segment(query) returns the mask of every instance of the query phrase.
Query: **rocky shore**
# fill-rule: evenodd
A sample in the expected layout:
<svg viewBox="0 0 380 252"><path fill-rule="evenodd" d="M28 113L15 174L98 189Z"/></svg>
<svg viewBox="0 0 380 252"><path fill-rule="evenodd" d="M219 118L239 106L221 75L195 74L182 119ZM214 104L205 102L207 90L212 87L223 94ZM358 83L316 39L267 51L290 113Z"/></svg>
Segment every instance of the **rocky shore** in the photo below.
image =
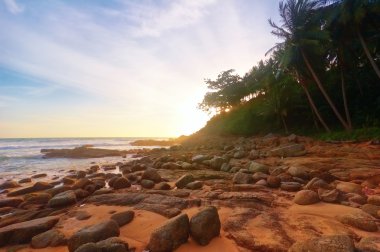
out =
<svg viewBox="0 0 380 252"><path fill-rule="evenodd" d="M240 138L207 137L192 139L166 149L134 150L135 159L131 161L121 161L112 165L94 164L87 169L57 172L54 177L44 174L4 181L0 186L0 251L56 251L60 252L115 251L213 251L290 251L294 252L313 251L380 251L380 146L373 143L328 143L293 135L285 137L269 135L264 137ZM75 151L77 158L86 158L85 150ZM65 155L70 158L72 152L67 151ZM55 153L51 149L45 153Z"/></svg>

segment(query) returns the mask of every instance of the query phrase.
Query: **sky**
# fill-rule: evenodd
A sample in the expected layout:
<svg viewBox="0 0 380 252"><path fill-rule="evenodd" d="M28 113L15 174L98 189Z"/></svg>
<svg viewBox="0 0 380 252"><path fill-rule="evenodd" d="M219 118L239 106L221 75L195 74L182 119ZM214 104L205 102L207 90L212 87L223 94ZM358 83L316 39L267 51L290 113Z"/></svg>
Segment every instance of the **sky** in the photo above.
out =
<svg viewBox="0 0 380 252"><path fill-rule="evenodd" d="M210 116L196 107L207 91L204 78L215 79L222 70L234 69L242 75L251 69L261 59L265 59L265 52L275 44L276 38L271 34L268 19L278 20L278 0L78 0L0 0L0 138L29 137L174 137L195 132L205 125Z"/></svg>

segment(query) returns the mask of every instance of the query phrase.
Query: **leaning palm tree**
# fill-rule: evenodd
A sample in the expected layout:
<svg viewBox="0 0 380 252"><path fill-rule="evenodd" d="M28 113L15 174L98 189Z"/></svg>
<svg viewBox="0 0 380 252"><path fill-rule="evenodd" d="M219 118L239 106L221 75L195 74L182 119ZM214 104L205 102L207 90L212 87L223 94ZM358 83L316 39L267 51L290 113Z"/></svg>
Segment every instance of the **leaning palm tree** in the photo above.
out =
<svg viewBox="0 0 380 252"><path fill-rule="evenodd" d="M318 1L310 0L287 0L286 2L282 1L280 2L279 7L281 22L280 26L269 20L270 25L275 29L271 33L285 40L281 43L278 43L273 49L280 48L284 48L284 55L281 64L283 68L293 68L296 72L300 66L297 66L301 58L307 68L309 73L315 82L329 105L338 119L346 130L350 130L350 127L336 107L334 103L326 91L310 59L309 55L313 55L321 49L321 41L328 39L328 33L321 29L321 24L317 18L316 12L320 4Z"/></svg>

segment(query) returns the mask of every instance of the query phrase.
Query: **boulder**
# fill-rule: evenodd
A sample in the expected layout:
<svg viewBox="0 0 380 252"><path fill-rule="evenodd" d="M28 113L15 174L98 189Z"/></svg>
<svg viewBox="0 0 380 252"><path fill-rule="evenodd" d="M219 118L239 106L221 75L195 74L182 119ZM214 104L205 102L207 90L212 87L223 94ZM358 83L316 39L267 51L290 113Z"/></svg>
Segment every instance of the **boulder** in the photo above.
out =
<svg viewBox="0 0 380 252"><path fill-rule="evenodd" d="M20 244L27 243L35 236L39 234L47 231L51 229L58 221L60 217L54 216L48 217L40 218L24 222L17 223L0 228L0 246L3 246L7 244Z"/></svg>
<svg viewBox="0 0 380 252"><path fill-rule="evenodd" d="M245 151L241 150L240 150L236 152L235 152L233 156L233 158L238 159L244 158L246 155Z"/></svg>
<svg viewBox="0 0 380 252"><path fill-rule="evenodd" d="M72 187L72 189L83 189L88 185L92 184L92 180L91 182L88 178L82 178L80 179L76 182L75 183Z"/></svg>
<svg viewBox="0 0 380 252"><path fill-rule="evenodd" d="M280 186L282 190L286 191L290 191L294 192L295 191L299 191L301 189L302 185L300 183L296 182L281 182L281 186Z"/></svg>
<svg viewBox="0 0 380 252"><path fill-rule="evenodd" d="M260 156L260 152L256 150L251 150L249 154L248 158L252 160L258 159Z"/></svg>
<svg viewBox="0 0 380 252"><path fill-rule="evenodd" d="M229 172L231 168L230 164L226 163L223 163L220 169L221 171L225 172Z"/></svg>
<svg viewBox="0 0 380 252"><path fill-rule="evenodd" d="M199 244L203 246L208 245L211 240L215 237L219 236L221 227L221 223L219 217L217 209L213 206L209 206L204 208L192 217L190 221L190 234L193 239Z"/></svg>
<svg viewBox="0 0 380 252"><path fill-rule="evenodd" d="M323 252L354 252L355 250L354 243L351 237L347 235L333 235L327 236L328 235L304 241L297 242L291 246L288 252Z"/></svg>
<svg viewBox="0 0 380 252"><path fill-rule="evenodd" d="M143 172L142 177L142 179L145 179L150 180L156 183L157 183L161 182L162 178L161 177L157 171L156 169L152 168L148 168Z"/></svg>
<svg viewBox="0 0 380 252"><path fill-rule="evenodd" d="M309 178L309 175L310 169L304 166L292 166L288 169L288 173L294 177L296 177L300 178L305 179Z"/></svg>
<svg viewBox="0 0 380 252"><path fill-rule="evenodd" d="M378 195L372 195L370 196L369 196L367 200L368 204L377 205L375 206L380 206L380 196Z"/></svg>
<svg viewBox="0 0 380 252"><path fill-rule="evenodd" d="M20 186L16 181L10 180L8 180L6 181L1 184L0 185L0 189L6 189L20 187Z"/></svg>
<svg viewBox="0 0 380 252"><path fill-rule="evenodd" d="M71 236L68 241L68 246L69 252L73 252L82 245L88 243L101 241L111 237L119 236L120 233L118 224L113 220L109 220L95 225L82 228Z"/></svg>
<svg viewBox="0 0 380 252"><path fill-rule="evenodd" d="M314 190L318 190L319 188L326 189L331 189L329 184L322 179L316 177L312 179L305 185L304 189Z"/></svg>
<svg viewBox="0 0 380 252"><path fill-rule="evenodd" d="M87 243L82 245L75 250L75 252L102 252L102 249L98 247L96 243L90 242L91 243Z"/></svg>
<svg viewBox="0 0 380 252"><path fill-rule="evenodd" d="M348 193L353 193L362 194L362 187L359 185L354 183L348 182L340 182L336 185L336 189L337 189L343 192Z"/></svg>
<svg viewBox="0 0 380 252"><path fill-rule="evenodd" d="M237 172L234 176L233 179L233 183L236 184L247 184L252 183L253 179L252 181L252 175L245 173L241 172Z"/></svg>
<svg viewBox="0 0 380 252"><path fill-rule="evenodd" d="M226 160L224 158L217 156L213 157L210 161L210 165L212 169L216 170L220 170L221 167L224 162L225 164Z"/></svg>
<svg viewBox="0 0 380 252"><path fill-rule="evenodd" d="M178 170L182 169L182 166L176 163L172 162L166 162L168 163L164 163L161 167L162 169L173 170Z"/></svg>
<svg viewBox="0 0 380 252"><path fill-rule="evenodd" d="M189 235L190 228L189 225L189 219L186 214L182 214L169 220L160 227L154 230L151 235L147 248L150 252L162 252L173 251L179 247L182 244L187 242Z"/></svg>
<svg viewBox="0 0 380 252"><path fill-rule="evenodd" d="M277 148L275 148L269 151L269 155L271 156L284 157L290 157L301 156L306 154L305 147L303 144L290 144L292 145L281 146Z"/></svg>
<svg viewBox="0 0 380 252"><path fill-rule="evenodd" d="M49 206L54 208L57 207L63 207L71 205L76 203L77 201L75 192L73 190L69 190L58 194L53 197L53 198L49 200L48 204Z"/></svg>
<svg viewBox="0 0 380 252"><path fill-rule="evenodd" d="M337 216L337 218L341 223L369 232L375 232L378 230L377 225L373 218L369 215L364 213L359 213L361 214L346 214Z"/></svg>
<svg viewBox="0 0 380 252"><path fill-rule="evenodd" d="M302 190L297 192L294 198L294 202L297 204L302 205L308 205L316 203L320 201L320 200L317 193L311 190Z"/></svg>
<svg viewBox="0 0 380 252"><path fill-rule="evenodd" d="M351 203L353 203L361 205L366 204L367 200L365 197L359 194L353 193L349 193L345 195L348 197L348 201Z"/></svg>
<svg viewBox="0 0 380 252"><path fill-rule="evenodd" d="M253 181L256 182L260 180L264 179L266 180L268 176L267 174L261 172L257 172L253 174L252 177Z"/></svg>
<svg viewBox="0 0 380 252"><path fill-rule="evenodd" d="M267 185L272 188L278 188L281 184L281 179L275 176L270 175L270 176L267 177Z"/></svg>
<svg viewBox="0 0 380 252"><path fill-rule="evenodd" d="M128 252L129 244L117 237L112 237L96 243L92 242L81 245L77 250L76 248L75 252Z"/></svg>
<svg viewBox="0 0 380 252"><path fill-rule="evenodd" d="M204 155L197 155L193 157L192 157L191 161L194 163L202 163L204 161L209 159L209 157Z"/></svg>
<svg viewBox="0 0 380 252"><path fill-rule="evenodd" d="M155 184L153 181L145 179L143 179L142 181L141 179L141 183L140 181L142 187L147 189L151 189L152 188L156 185Z"/></svg>
<svg viewBox="0 0 380 252"><path fill-rule="evenodd" d="M371 215L376 218L380 218L380 215L379 217L378 213L380 210L380 206L369 204L365 204L362 206L362 210L367 213Z"/></svg>
<svg viewBox="0 0 380 252"><path fill-rule="evenodd" d="M380 237L363 237L357 245L357 247L358 251L363 252L376 252L380 251Z"/></svg>
<svg viewBox="0 0 380 252"><path fill-rule="evenodd" d="M85 171L78 171L76 175L76 176L78 179L86 177L86 175L87 175Z"/></svg>
<svg viewBox="0 0 380 252"><path fill-rule="evenodd" d="M200 181L193 181L195 182L191 182L185 186L187 187L185 188L192 190L197 190L202 188L203 187L203 183Z"/></svg>
<svg viewBox="0 0 380 252"><path fill-rule="evenodd" d="M134 216L134 211L129 210L127 211L121 212L113 214L111 217L111 219L117 222L119 226L120 227L121 227L129 223L133 220Z"/></svg>
<svg viewBox="0 0 380 252"><path fill-rule="evenodd" d="M120 189L127 188L131 186L130 182L126 178L122 177L119 177L113 182L112 187L115 189Z"/></svg>
<svg viewBox="0 0 380 252"><path fill-rule="evenodd" d="M24 197L25 202L29 203L30 204L44 204L48 203L48 201L52 198L51 194L42 192L43 193L36 193L26 194Z"/></svg>
<svg viewBox="0 0 380 252"><path fill-rule="evenodd" d="M329 190L324 189L320 188L318 190L318 195L319 197L322 201L330 203L337 202L339 198L339 191L337 189Z"/></svg>
<svg viewBox="0 0 380 252"><path fill-rule="evenodd" d="M248 166L248 171L252 173L260 172L264 173L268 173L269 169L268 166L265 165L254 161L251 161Z"/></svg>
<svg viewBox="0 0 380 252"><path fill-rule="evenodd" d="M190 174L186 174L182 176L175 182L176 187L181 189L185 187L186 187L186 185L194 181L194 177Z"/></svg>
<svg viewBox="0 0 380 252"><path fill-rule="evenodd" d="M64 245L68 242L64 234L58 230L54 229L53 229L37 235L32 238L31 242L31 246L34 248L38 248L55 247L59 246Z"/></svg>

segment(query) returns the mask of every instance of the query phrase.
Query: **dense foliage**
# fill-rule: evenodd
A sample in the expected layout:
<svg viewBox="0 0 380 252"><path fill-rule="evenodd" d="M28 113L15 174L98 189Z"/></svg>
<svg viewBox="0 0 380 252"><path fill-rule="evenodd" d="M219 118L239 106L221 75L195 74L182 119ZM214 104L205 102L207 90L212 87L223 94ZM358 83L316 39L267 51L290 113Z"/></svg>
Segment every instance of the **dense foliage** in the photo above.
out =
<svg viewBox="0 0 380 252"><path fill-rule="evenodd" d="M215 80L206 79L209 90L199 107L204 110L218 112L201 131L210 133L246 135L269 132L312 132L338 130L350 132L353 128L380 127L380 0L286 0L279 4L281 24L268 20L273 29L272 34L280 38L281 42L268 51L269 59L261 61L241 78L232 70L223 71Z"/></svg>

